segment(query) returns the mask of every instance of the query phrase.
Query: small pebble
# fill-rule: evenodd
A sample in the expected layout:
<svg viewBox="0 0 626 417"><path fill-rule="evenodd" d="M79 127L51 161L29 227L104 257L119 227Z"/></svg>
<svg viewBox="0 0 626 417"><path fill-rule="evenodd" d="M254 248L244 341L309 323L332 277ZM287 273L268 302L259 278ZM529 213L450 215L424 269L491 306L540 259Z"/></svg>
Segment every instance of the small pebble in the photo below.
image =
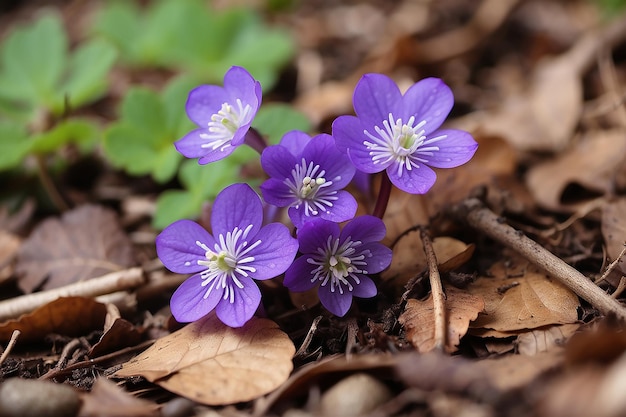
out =
<svg viewBox="0 0 626 417"><path fill-rule="evenodd" d="M392 394L388 387L378 380L368 374L362 373L358 373L347 377L334 385L323 394L320 403L319 415L324 415L345 416L345 417L362 415L370 412L379 406L387 402L392 398Z"/></svg>
<svg viewBox="0 0 626 417"><path fill-rule="evenodd" d="M0 417L73 417L77 415L81 405L78 393L70 386L47 381L14 378L6 380L0 384Z"/></svg>

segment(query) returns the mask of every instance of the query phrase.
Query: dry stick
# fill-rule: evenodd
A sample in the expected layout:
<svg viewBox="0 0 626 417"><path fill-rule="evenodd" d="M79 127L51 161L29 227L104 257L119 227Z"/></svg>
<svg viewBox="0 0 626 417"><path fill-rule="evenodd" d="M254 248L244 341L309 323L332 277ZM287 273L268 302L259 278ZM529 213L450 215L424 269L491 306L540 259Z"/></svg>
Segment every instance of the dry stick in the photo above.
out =
<svg viewBox="0 0 626 417"><path fill-rule="evenodd" d="M0 357L0 366L2 365L8 356L10 352L16 343L18 338L21 334L20 330L13 330L12 334L6 349L4 351Z"/></svg>
<svg viewBox="0 0 626 417"><path fill-rule="evenodd" d="M95 278L42 292L25 295L6 300L0 302L0 322L28 313L60 297L78 296L87 297L93 297L139 286L144 283L144 278L141 267L134 267L129 269L111 273Z"/></svg>
<svg viewBox="0 0 626 417"><path fill-rule="evenodd" d="M550 275L558 280L570 289L580 297L605 314L613 314L621 320L626 321L626 308L616 300L612 298L580 272L526 236L521 232L504 223L501 218L487 208L477 199L472 198L464 201L454 208L453 212L460 219L467 221L471 226L515 250L530 261L542 268Z"/></svg>
<svg viewBox="0 0 626 417"><path fill-rule="evenodd" d="M446 324L445 297L437 264L436 255L434 251L430 237L426 230L420 227L420 234L423 244L424 253L425 253L429 269L429 277L434 307L434 323L435 327L434 331L435 349L443 352L446 345Z"/></svg>

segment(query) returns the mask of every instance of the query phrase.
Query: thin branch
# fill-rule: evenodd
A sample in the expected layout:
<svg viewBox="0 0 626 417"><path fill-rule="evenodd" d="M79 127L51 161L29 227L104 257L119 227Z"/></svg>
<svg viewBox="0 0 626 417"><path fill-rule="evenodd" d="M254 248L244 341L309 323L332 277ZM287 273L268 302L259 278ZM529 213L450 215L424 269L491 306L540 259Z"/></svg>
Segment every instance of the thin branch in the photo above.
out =
<svg viewBox="0 0 626 417"><path fill-rule="evenodd" d="M72 296L93 297L118 291L136 287L144 283L144 276L141 268L137 267L111 273L95 278L46 291L21 296L6 300L0 302L0 322L20 316L59 298Z"/></svg>
<svg viewBox="0 0 626 417"><path fill-rule="evenodd" d="M434 323L435 327L434 332L435 349L442 352L444 351L446 344L446 337L447 329L445 305L445 297L437 264L436 256L429 234L424 228L420 228L420 234L423 244L424 253L425 253L429 269L429 277L434 307Z"/></svg>
<svg viewBox="0 0 626 417"><path fill-rule="evenodd" d="M2 365L8 356L15 344L16 344L17 340L21 333L20 330L14 330L8 343L7 347L4 351L0 357L0 366Z"/></svg>
<svg viewBox="0 0 626 417"><path fill-rule="evenodd" d="M616 259L609 264L604 272L600 278L596 280L596 283L599 282L606 280L608 276L617 266L626 253L626 242L620 253L616 258Z"/></svg>
<svg viewBox="0 0 626 417"><path fill-rule="evenodd" d="M472 198L464 201L454 208L453 212L457 218L464 220L473 227L501 243L506 245L519 253L530 261L543 269L550 275L561 282L580 297L605 314L613 314L621 320L626 322L626 308L620 303L612 298L580 272L559 258L519 231L504 223L500 217L487 208L477 199Z"/></svg>

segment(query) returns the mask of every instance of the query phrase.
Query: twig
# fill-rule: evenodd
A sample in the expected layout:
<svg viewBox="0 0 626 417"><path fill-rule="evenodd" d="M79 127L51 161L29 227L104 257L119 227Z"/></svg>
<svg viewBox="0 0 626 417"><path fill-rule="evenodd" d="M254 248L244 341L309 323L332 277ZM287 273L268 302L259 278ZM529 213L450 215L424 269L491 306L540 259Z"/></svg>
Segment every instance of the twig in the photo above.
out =
<svg viewBox="0 0 626 417"><path fill-rule="evenodd" d="M0 321L4 321L32 311L44 305L61 297L76 296L89 297L93 297L139 286L144 282L144 278L141 267L132 268L111 273L95 278L42 292L25 295L6 300L0 302Z"/></svg>
<svg viewBox="0 0 626 417"><path fill-rule="evenodd" d="M442 352L444 351L446 344L446 324L445 297L437 264L436 254L435 254L429 234L424 228L420 227L420 236L422 240L424 252L425 253L429 269L429 278L434 308L434 323L435 327L434 332L435 349Z"/></svg>
<svg viewBox="0 0 626 417"><path fill-rule="evenodd" d="M16 344L17 340L21 333L20 330L14 330L12 333L11 337L6 348L0 357L0 366L2 365L8 356L15 344Z"/></svg>
<svg viewBox="0 0 626 417"><path fill-rule="evenodd" d="M616 258L616 259L609 264L604 272L600 278L596 280L596 283L605 280L612 271L616 268L618 263L619 263L626 253L626 242L620 253Z"/></svg>
<svg viewBox="0 0 626 417"><path fill-rule="evenodd" d="M352 357L352 352L354 349L359 329L358 325L355 318L350 318L347 323L347 331L346 354L346 359L350 360Z"/></svg>
<svg viewBox="0 0 626 417"><path fill-rule="evenodd" d="M494 239L510 247L541 268L600 311L605 314L613 314L622 321L626 321L626 308L610 296L577 270L526 236L521 232L504 223L501 218L485 207L478 199L472 198L462 202L454 208L453 212L457 218L467 221L470 225Z"/></svg>
<svg viewBox="0 0 626 417"><path fill-rule="evenodd" d="M294 357L298 358L302 358L306 356L308 348L317 329L318 325L322 318L322 316L317 316L313 321L307 334L302 344L298 350L295 354Z"/></svg>

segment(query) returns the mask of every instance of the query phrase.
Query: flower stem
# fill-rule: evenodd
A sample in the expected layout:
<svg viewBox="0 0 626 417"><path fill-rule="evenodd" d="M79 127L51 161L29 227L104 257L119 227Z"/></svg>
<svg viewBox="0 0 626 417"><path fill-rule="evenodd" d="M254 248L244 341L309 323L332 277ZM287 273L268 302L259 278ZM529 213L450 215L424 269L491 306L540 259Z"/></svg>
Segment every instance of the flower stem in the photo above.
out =
<svg viewBox="0 0 626 417"><path fill-rule="evenodd" d="M50 176L43 155L36 155L37 171L40 181L46 193L55 207L61 212L67 211L70 207L64 199Z"/></svg>
<svg viewBox="0 0 626 417"><path fill-rule="evenodd" d="M381 181L379 192L375 208L374 207L373 215L381 219L382 219L385 213L388 203L390 196L392 185L386 171L383 171Z"/></svg>
<svg viewBox="0 0 626 417"><path fill-rule="evenodd" d="M244 139L244 143L251 147L260 154L268 145L262 135L254 128L250 127Z"/></svg>

